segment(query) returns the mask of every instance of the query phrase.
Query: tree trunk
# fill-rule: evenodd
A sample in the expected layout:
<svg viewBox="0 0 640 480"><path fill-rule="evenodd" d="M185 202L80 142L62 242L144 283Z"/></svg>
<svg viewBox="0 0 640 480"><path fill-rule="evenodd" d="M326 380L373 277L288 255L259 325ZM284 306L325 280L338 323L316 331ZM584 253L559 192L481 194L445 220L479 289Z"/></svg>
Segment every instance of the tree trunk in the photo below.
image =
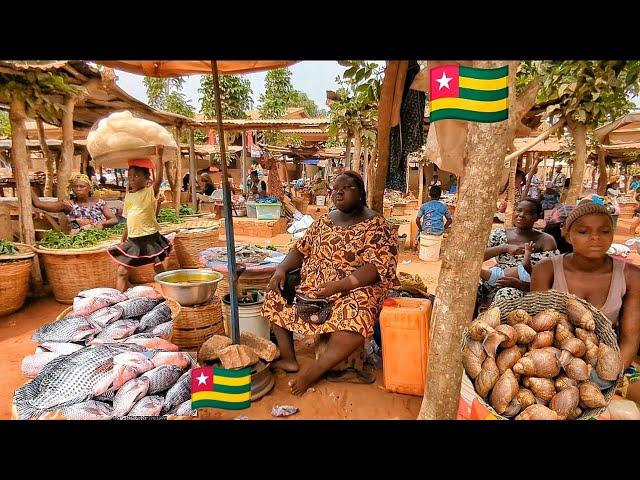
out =
<svg viewBox="0 0 640 480"><path fill-rule="evenodd" d="M369 146L366 144L363 149L363 163L362 167L363 175L363 179L365 183L365 187L367 185L368 179L367 171L369 163Z"/></svg>
<svg viewBox="0 0 640 480"><path fill-rule="evenodd" d="M510 170L507 194L507 207L505 213L505 220L504 224L505 228L510 228L512 225L512 218L515 205L516 189L517 189L516 182L516 175L517 171L518 159L513 157L510 161Z"/></svg>
<svg viewBox="0 0 640 480"><path fill-rule="evenodd" d="M366 176L367 178L367 182L365 185L367 193L367 203L371 209L373 202L373 191L374 193L373 183L375 180L375 176L374 172L377 164L377 144L375 144L372 150L368 166L367 167L367 172Z"/></svg>
<svg viewBox="0 0 640 480"><path fill-rule="evenodd" d="M181 204L180 200L181 194L180 190L181 182L181 142L180 144L181 136L181 128L176 126L176 142L178 147L177 152L177 157L174 180L173 189L173 201L175 212L179 215L180 206Z"/></svg>
<svg viewBox="0 0 640 480"><path fill-rule="evenodd" d="M570 185L565 201L566 204L575 205L577 200L582 195L583 178L587 153L586 134L586 125L581 123L576 122L568 118L568 126L575 143L576 153Z"/></svg>
<svg viewBox="0 0 640 480"><path fill-rule="evenodd" d="M383 202L384 192L389 164L390 131L391 127L393 105L396 88L396 84L402 77L402 83L404 83L408 62L404 61L393 61L387 61L381 91L380 100L378 104L378 129L377 136L378 160L376 164L372 187L370 208L382 214L383 212Z"/></svg>
<svg viewBox="0 0 640 480"><path fill-rule="evenodd" d="M344 163L345 170L351 170L351 140L352 138L350 134L347 137L345 147L345 165Z"/></svg>
<svg viewBox="0 0 640 480"><path fill-rule="evenodd" d="M598 195L602 196L606 195L606 186L608 178L608 174L605 159L605 153L604 149L600 148L598 150L598 166L599 170L598 189Z"/></svg>
<svg viewBox="0 0 640 480"><path fill-rule="evenodd" d="M360 172L360 168L361 162L360 164L361 146L361 133L360 129L355 129L354 134L354 149L353 160L351 169L359 173Z"/></svg>
<svg viewBox="0 0 640 480"><path fill-rule="evenodd" d="M418 201L419 205L423 205L424 183L424 166L421 158L418 169L419 171L418 177L419 175L418 182Z"/></svg>
<svg viewBox="0 0 640 480"><path fill-rule="evenodd" d="M472 319L478 283L478 276L482 263L486 243L491 227L499 185L499 179L507 148L507 121L496 123L471 123L468 133L466 155L468 161L465 168L461 184L455 218L444 249L444 258L438 284L429 333L430 348L425 392L418 419L455 419L460 393L462 370L460 345L463 331ZM509 68L509 83L510 101L515 94L515 68ZM496 61L475 61L474 67L495 68L505 63Z"/></svg>
<svg viewBox="0 0 640 480"><path fill-rule="evenodd" d="M66 98L62 120L62 129L63 137L60 161L59 162L59 169L57 173L57 198L61 200L69 197L67 189L72 170L74 153L73 132L73 117L76 98Z"/></svg>
<svg viewBox="0 0 640 480"><path fill-rule="evenodd" d="M53 195L53 177L54 159L50 150L47 145L45 133L42 119L36 116L36 122L40 146L46 161L46 175L44 192L44 196L49 197Z"/></svg>
<svg viewBox="0 0 640 480"><path fill-rule="evenodd" d="M31 189L28 168L28 154L26 141L27 137L25 122L26 116L24 105L21 100L13 99L11 103L9 115L11 128L12 148L12 165L13 173L16 183L19 215L20 235L21 242L31 245L35 245L35 232L33 220L33 212L31 200ZM34 290L40 290L42 285L42 277L39 264L38 255L33 258L32 275Z"/></svg>

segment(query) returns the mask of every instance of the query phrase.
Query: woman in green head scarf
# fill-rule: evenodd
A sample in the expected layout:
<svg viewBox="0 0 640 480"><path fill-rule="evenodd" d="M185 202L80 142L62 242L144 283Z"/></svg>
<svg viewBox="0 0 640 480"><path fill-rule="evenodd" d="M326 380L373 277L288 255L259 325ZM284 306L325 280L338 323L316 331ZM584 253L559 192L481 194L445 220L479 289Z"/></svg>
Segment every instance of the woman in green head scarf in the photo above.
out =
<svg viewBox="0 0 640 480"><path fill-rule="evenodd" d="M74 174L69 180L67 189L70 195L70 199L59 200L54 202L45 202L40 199L32 192L32 202L35 207L50 212L57 213L64 212L70 221L71 233L76 233L81 230L94 228L99 229L109 226L116 225L118 221L114 214L103 199L93 197L93 188L90 179L85 174Z"/></svg>

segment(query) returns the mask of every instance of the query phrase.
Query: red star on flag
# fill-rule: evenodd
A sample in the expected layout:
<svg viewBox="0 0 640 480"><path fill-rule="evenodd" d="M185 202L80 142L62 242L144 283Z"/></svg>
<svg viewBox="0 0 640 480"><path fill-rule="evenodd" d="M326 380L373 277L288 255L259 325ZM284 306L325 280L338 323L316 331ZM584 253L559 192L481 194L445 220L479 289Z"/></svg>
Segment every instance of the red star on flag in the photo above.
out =
<svg viewBox="0 0 640 480"><path fill-rule="evenodd" d="M459 70L458 65L445 65L443 66L433 67L430 71L430 88L429 93L431 101L438 99L438 98L459 97Z"/></svg>
<svg viewBox="0 0 640 480"><path fill-rule="evenodd" d="M192 385L192 393L203 391L213 391L213 367L204 367L202 368L197 368L193 369L191 373Z"/></svg>

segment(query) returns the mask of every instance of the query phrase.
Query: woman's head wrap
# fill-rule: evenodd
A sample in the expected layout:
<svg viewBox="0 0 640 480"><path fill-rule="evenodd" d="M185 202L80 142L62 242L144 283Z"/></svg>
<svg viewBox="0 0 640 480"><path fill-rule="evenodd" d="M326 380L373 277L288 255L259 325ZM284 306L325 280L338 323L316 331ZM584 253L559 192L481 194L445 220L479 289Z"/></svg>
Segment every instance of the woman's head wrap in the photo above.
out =
<svg viewBox="0 0 640 480"><path fill-rule="evenodd" d="M72 193L72 187L75 182L80 182L84 183L89 187L90 191L93 191L93 186L91 181L87 175L85 174L74 174L69 178L67 189L68 193Z"/></svg>
<svg viewBox="0 0 640 480"><path fill-rule="evenodd" d="M590 200L582 201L567 217L565 224L565 228L568 233L573 223L578 219L586 215L593 214L599 214L606 215L613 227L613 220L609 212L605 206L597 204Z"/></svg>

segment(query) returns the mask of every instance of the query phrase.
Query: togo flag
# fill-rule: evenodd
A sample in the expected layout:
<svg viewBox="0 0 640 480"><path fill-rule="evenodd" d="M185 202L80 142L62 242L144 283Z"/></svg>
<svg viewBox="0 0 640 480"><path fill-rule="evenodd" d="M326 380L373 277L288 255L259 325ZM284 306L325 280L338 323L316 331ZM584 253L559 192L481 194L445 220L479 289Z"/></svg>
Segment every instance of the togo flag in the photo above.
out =
<svg viewBox="0 0 640 480"><path fill-rule="evenodd" d="M191 373L192 385L192 393L191 404L193 409L209 407L224 409L237 410L249 408L251 404L251 367L235 370L219 368L205 367L193 369Z"/></svg>
<svg viewBox="0 0 640 480"><path fill-rule="evenodd" d="M455 64L432 67L430 71L430 122L445 119L453 119L487 123L498 122L508 119L508 66L491 69L473 68Z"/></svg>

